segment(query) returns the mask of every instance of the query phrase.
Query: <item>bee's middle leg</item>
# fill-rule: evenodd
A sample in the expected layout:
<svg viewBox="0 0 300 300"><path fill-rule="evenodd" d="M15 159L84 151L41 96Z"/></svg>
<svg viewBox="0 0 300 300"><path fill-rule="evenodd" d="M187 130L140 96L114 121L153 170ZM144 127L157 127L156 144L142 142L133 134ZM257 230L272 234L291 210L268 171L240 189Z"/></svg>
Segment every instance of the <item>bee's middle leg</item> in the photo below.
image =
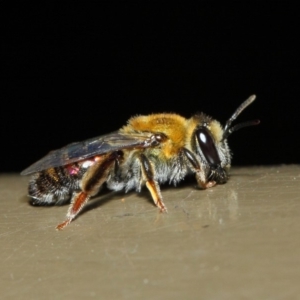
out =
<svg viewBox="0 0 300 300"><path fill-rule="evenodd" d="M114 152L105 156L100 160L90 167L83 177L81 183L81 191L74 194L70 204L66 218L66 220L57 226L56 229L60 230L67 226L78 214L91 197L98 193L99 189L106 180L109 171L112 167L114 162L118 160L120 153Z"/></svg>
<svg viewBox="0 0 300 300"><path fill-rule="evenodd" d="M167 212L167 209L163 201L161 193L159 186L157 182L154 178L154 175L155 171L151 163L148 159L144 154L141 154L140 157L141 166L143 177L146 183L146 186L150 192L153 200L156 206L163 212Z"/></svg>

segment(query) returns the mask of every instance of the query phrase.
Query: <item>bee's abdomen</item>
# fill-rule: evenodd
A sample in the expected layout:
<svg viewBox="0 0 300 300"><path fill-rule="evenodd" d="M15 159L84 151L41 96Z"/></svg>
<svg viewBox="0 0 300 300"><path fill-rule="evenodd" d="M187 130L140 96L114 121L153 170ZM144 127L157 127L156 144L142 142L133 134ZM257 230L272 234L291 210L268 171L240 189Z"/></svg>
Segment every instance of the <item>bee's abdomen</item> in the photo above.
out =
<svg viewBox="0 0 300 300"><path fill-rule="evenodd" d="M55 168L51 168L37 173L33 175L30 181L28 190L30 198L32 196L32 200L31 204L36 205L59 205L69 201L72 195L73 191L79 188L79 181L82 176L79 171L78 175L70 173L68 167L57 167Z"/></svg>

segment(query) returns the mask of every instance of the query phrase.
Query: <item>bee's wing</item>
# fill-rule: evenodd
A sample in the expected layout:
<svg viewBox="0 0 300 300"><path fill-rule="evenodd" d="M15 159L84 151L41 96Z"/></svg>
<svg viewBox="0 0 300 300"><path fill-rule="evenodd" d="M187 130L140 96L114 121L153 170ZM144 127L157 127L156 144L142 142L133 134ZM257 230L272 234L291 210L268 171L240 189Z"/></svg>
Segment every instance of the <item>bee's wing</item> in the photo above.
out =
<svg viewBox="0 0 300 300"><path fill-rule="evenodd" d="M53 167L63 166L98 155L104 154L110 152L124 149L139 148L147 148L151 146L151 133L131 134L125 134L118 132L114 132L109 134L89 139L85 141L70 144L60 149L52 151L44 157L21 172L21 175L26 175L44 170Z"/></svg>

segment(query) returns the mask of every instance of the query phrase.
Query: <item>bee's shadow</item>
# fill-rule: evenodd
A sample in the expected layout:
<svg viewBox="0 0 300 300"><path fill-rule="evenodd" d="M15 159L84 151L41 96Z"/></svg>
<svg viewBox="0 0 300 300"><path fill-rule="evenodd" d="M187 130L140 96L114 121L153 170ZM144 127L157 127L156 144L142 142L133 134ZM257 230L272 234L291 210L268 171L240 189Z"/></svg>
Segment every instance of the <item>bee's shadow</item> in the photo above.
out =
<svg viewBox="0 0 300 300"><path fill-rule="evenodd" d="M116 191L105 190L104 192L102 189L102 191L90 200L85 206L79 214L80 215L104 205L109 202L113 200L111 199L116 197L115 196L124 194L124 192L120 191L116 192Z"/></svg>
<svg viewBox="0 0 300 300"><path fill-rule="evenodd" d="M121 196L118 198L124 198L124 194L129 197L134 194L143 201L147 201L150 205L155 206L152 198L150 193L144 185L141 192L137 193L137 192L133 190L126 193L123 191L111 191L104 187L99 194L98 194L89 201L82 210L79 215L104 205L118 196ZM176 186L168 184L168 183L160 185L161 190L162 194L166 191L186 187L197 188L195 182L194 178L188 177Z"/></svg>
<svg viewBox="0 0 300 300"><path fill-rule="evenodd" d="M84 214L89 211L97 208L102 206L111 201L116 200L116 198L120 198L118 199L124 198L124 194L128 197L129 197L134 194L135 194L140 198L142 198L147 201L154 206L151 196L147 190L143 189L140 193L136 193L135 191L131 191L127 193L124 193L124 191L117 191L119 192L114 191L110 191L108 190L103 193L103 191L102 191L90 200L85 206L79 214L79 215Z"/></svg>

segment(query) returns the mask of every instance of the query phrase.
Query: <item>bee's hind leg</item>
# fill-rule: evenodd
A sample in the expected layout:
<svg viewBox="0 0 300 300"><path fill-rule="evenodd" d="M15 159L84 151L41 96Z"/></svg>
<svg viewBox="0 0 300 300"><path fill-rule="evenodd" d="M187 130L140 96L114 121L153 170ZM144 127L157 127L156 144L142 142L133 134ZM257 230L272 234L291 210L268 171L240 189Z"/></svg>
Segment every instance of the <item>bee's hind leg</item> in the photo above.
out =
<svg viewBox="0 0 300 300"><path fill-rule="evenodd" d="M81 184L81 191L73 194L73 197L67 213L66 220L57 226L56 229L60 230L66 227L78 214L91 197L98 193L99 189L106 180L109 171L112 167L114 162L119 158L121 152L113 152L106 155L100 156L98 161L87 170L82 179Z"/></svg>
<svg viewBox="0 0 300 300"><path fill-rule="evenodd" d="M69 207L66 220L58 225L56 228L57 230L61 230L69 224L82 209L87 202L91 196L84 192L83 192L74 193L74 194Z"/></svg>
<svg viewBox="0 0 300 300"><path fill-rule="evenodd" d="M143 177L146 183L146 186L150 192L153 200L155 204L161 211L162 212L167 212L167 209L163 201L159 186L157 182L154 178L154 169L151 163L148 159L144 154L141 154L140 157L141 166Z"/></svg>

